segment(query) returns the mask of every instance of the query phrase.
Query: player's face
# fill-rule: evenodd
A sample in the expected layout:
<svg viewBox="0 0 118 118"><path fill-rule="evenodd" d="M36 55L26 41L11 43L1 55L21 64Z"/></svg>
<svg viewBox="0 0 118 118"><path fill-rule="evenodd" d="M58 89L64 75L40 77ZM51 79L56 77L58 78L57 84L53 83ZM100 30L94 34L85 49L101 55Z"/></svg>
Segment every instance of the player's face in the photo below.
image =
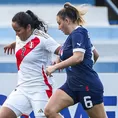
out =
<svg viewBox="0 0 118 118"><path fill-rule="evenodd" d="M60 18L62 17L57 16L56 20L57 20L58 25L58 29L62 31L63 33L67 35L71 33L69 33L68 20L67 19L63 20L63 19Z"/></svg>
<svg viewBox="0 0 118 118"><path fill-rule="evenodd" d="M23 41L27 40L28 36L29 38L29 33L31 32L31 28L29 31L29 27L25 28L24 27L20 27L17 22L12 22L12 26L14 30L15 31L17 36Z"/></svg>

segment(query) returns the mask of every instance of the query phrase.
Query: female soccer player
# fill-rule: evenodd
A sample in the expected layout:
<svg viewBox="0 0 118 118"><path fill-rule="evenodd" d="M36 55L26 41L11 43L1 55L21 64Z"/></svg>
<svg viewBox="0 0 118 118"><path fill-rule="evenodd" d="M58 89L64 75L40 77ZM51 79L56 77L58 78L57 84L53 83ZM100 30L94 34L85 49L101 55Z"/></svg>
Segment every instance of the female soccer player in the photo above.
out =
<svg viewBox="0 0 118 118"><path fill-rule="evenodd" d="M20 12L15 15L12 19L12 26L13 28L16 33L16 42L12 44L12 48L5 47L5 51L9 53L9 49L13 50L15 46L15 52L18 70L18 82L16 87L8 97L4 104L3 105L0 110L0 118L16 118L22 114L24 114L29 115L33 109L35 117L36 118L45 118L44 112L44 108L53 91L53 87L52 86L53 84L52 79L46 76L45 71L46 67L50 64L51 60L51 57L52 53L58 54L59 49L60 45L47 34L45 33L47 30L43 21L42 21L30 11L26 11L28 12Z"/></svg>
<svg viewBox="0 0 118 118"><path fill-rule="evenodd" d="M69 3L64 4L64 8L59 11L57 15L57 21L59 29L60 30L66 35L70 35L67 38L67 39L60 50L60 58L61 62L54 65L50 66L46 69L46 73L50 76L55 70L60 69L66 68L67 78L66 82L52 95L45 109L45 113L47 117L48 118L61 118L61 117L58 113L63 109L66 107L73 105L77 103L81 103L83 107L86 111L88 114L90 118L107 118L106 113L104 109L103 98L103 86L101 82L97 73L93 70L93 66L94 62L92 54L96 50L92 51L92 45L90 39L88 35L88 30L83 27L84 21L82 17L82 11L78 9ZM97 60L96 56L94 57L95 61Z"/></svg>

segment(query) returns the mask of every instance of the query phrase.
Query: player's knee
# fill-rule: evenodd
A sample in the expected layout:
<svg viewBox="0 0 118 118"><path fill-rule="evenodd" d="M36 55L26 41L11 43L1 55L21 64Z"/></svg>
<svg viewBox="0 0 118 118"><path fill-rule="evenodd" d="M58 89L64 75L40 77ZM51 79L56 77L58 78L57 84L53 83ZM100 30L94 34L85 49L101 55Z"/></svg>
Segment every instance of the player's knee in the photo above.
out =
<svg viewBox="0 0 118 118"><path fill-rule="evenodd" d="M55 114L55 111L53 109L46 107L44 111L44 113L46 116L47 117L52 116L50 115Z"/></svg>

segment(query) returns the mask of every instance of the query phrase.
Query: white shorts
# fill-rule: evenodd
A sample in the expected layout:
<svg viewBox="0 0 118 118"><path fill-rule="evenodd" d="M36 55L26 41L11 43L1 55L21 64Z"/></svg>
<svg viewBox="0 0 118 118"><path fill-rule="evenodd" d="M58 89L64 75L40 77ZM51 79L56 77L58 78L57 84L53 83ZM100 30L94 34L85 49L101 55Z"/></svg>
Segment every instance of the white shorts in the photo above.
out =
<svg viewBox="0 0 118 118"><path fill-rule="evenodd" d="M14 89L10 95L9 95L7 99L4 103L3 106L5 106L11 109L12 110L13 110L17 117L23 115L21 114L29 115L33 110L34 112L34 114L36 118L45 118L44 111L43 113L46 103L47 105L48 99L49 99L47 94L46 91L40 91L37 93L38 92L34 93L25 93L17 89L15 89L15 91Z"/></svg>

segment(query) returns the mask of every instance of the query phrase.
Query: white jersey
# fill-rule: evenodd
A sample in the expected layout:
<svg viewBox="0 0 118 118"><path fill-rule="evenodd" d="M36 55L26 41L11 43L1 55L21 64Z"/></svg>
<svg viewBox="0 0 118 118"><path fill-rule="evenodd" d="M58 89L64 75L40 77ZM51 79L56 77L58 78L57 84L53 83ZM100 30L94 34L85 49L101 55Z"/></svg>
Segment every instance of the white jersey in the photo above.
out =
<svg viewBox="0 0 118 118"><path fill-rule="evenodd" d="M18 71L18 82L17 87L23 89L20 89L30 93L35 92L42 90L51 90L52 88L52 82L51 78L47 78L46 73L45 75L45 70L48 65L51 64L51 59L52 53L56 52L55 51L60 45L47 34L44 33L44 32L37 30L35 30L31 36L25 41L21 41L18 36L17 38L16 36L16 48L15 52L16 56Z"/></svg>

